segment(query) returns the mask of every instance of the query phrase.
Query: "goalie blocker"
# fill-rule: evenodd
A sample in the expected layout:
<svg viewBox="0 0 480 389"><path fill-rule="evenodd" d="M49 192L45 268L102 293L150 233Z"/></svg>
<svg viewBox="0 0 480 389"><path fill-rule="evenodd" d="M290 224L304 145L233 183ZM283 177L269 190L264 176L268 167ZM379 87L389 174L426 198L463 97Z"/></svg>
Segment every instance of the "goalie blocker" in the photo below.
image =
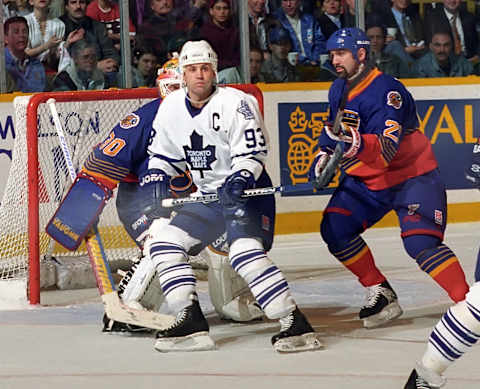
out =
<svg viewBox="0 0 480 389"><path fill-rule="evenodd" d="M46 232L56 241L69 250L73 251L77 249L85 238L92 227L95 224L107 201L112 195L112 191L93 177L80 172L57 210L46 226Z"/></svg>

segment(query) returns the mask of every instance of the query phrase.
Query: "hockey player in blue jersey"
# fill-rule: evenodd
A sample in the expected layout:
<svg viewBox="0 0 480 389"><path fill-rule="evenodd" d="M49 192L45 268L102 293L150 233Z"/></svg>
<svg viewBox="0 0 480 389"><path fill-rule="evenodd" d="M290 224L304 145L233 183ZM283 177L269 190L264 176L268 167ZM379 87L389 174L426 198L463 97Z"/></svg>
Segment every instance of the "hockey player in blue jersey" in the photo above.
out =
<svg viewBox="0 0 480 389"><path fill-rule="evenodd" d="M443 386L446 381L443 374L446 369L475 345L480 337L480 251L478 251L474 282L467 294L466 299L449 308L436 325L430 335L427 348L421 360L415 366L404 388L409 389L437 389ZM480 137L473 149L472 162L466 170L466 177L476 188L480 189Z"/></svg>
<svg viewBox="0 0 480 389"><path fill-rule="evenodd" d="M266 254L272 243L275 212L275 201L273 195L247 199L240 197L245 189L271 186L271 181L263 166L268 150L268 141L257 101L249 95L232 88L216 87L217 55L206 41L189 41L184 45L180 54L180 67L185 88L170 94L161 105L153 124L156 134L149 149L152 156L149 165L151 171L164 177L164 183L178 169L188 168L200 193L219 193L220 202L185 204L167 225L152 225L146 245L160 278L160 284L167 303L178 315L172 327L158 333L155 348L159 351L179 351L210 350L216 346L209 335L209 325L201 310L196 293L196 280L185 254L194 246L204 246L226 231L230 247L229 258L232 267L248 284L257 301L269 319L280 319L281 329L271 340L275 350L281 352L295 352L320 348L321 344L311 326L296 305L284 276Z"/></svg>
<svg viewBox="0 0 480 389"><path fill-rule="evenodd" d="M453 301L458 302L463 300L468 289L464 273L455 255L443 242L447 216L445 187L437 169L437 163L429 141L419 129L415 103L411 95L398 80L368 65L370 41L364 32L357 28L343 28L332 34L327 43L332 64L339 77L332 85L329 92L330 122L338 125L327 124L319 138L319 150L310 170L310 180L319 179L338 142L345 147L341 166L344 176L325 209L321 226L321 234L330 252L349 270L353 273L367 290L367 303L358 313L366 328L372 328L383 324L401 315L402 311L398 303L396 294L385 277L376 266L371 251L360 235L367 229L372 226L391 210L395 211L399 221L404 248L422 270L431 276L448 294Z"/></svg>

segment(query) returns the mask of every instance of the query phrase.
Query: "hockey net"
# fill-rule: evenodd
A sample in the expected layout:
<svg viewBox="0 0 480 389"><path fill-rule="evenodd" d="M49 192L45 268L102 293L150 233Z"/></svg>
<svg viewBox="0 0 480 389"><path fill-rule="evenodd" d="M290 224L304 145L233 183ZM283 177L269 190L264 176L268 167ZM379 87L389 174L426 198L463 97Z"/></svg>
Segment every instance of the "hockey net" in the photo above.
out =
<svg viewBox="0 0 480 389"><path fill-rule="evenodd" d="M121 118L158 96L157 89L139 89L126 90L40 93L32 96L15 97L14 104L16 137L12 153L12 162L0 209L0 291L3 290L1 282L19 281L24 288L26 297L31 304L40 303L40 289L53 286L55 277L52 261L59 257L86 258L87 252L84 243L74 252L70 252L52 241L45 231L45 227L64 196L71 183L51 114L46 103L51 98L56 99L56 106L75 167L77 172L94 146L104 139ZM99 223L99 229L108 259L112 263L138 256L138 249L127 234L118 218L114 200L110 200L103 211ZM263 114L263 98L260 90L252 85L231 85L257 97Z"/></svg>

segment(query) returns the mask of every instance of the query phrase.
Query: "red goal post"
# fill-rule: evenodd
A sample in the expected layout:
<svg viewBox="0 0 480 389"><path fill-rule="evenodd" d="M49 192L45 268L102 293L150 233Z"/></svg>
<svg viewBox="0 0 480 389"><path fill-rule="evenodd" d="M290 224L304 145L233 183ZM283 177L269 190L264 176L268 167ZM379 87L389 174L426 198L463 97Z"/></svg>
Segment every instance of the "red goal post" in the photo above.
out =
<svg viewBox="0 0 480 389"><path fill-rule="evenodd" d="M46 103L51 98L55 99L57 107L68 143L71 148L76 169L81 167L86 157L95 145L104 139L108 133L123 116L137 109L148 101L159 96L156 88L137 88L139 89L69 92L50 92L36 94L32 96L16 98L14 102L16 135L10 172L0 208L0 223L4 226L18 224L14 227L4 228L0 236L0 281L25 278L27 287L27 297L30 304L40 304L41 274L41 263L48 256L74 255L78 256L87 255L83 244L74 254L67 252L57 244L53 245L44 231L46 224L66 192L70 183L64 160L60 155L60 147L51 115ZM119 259L128 259L138 251L122 227L115 210L115 201L111 200L102 214L99 228L110 262ZM259 88L250 84L230 85L255 96L263 115L263 95Z"/></svg>

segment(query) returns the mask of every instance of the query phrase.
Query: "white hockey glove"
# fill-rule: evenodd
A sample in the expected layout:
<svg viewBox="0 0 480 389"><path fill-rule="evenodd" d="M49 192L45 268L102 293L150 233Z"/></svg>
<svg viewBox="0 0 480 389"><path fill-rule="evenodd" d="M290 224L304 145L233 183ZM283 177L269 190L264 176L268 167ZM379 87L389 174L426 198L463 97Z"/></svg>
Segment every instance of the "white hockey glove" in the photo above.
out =
<svg viewBox="0 0 480 389"><path fill-rule="evenodd" d="M324 128L329 138L335 141L340 142L338 141L344 142L347 149L342 156L345 158L350 158L355 156L358 152L361 146L361 142L362 138L359 132L356 128L349 126L342 122L340 124L340 131L337 135L333 131L333 125L329 123L325 124Z"/></svg>

